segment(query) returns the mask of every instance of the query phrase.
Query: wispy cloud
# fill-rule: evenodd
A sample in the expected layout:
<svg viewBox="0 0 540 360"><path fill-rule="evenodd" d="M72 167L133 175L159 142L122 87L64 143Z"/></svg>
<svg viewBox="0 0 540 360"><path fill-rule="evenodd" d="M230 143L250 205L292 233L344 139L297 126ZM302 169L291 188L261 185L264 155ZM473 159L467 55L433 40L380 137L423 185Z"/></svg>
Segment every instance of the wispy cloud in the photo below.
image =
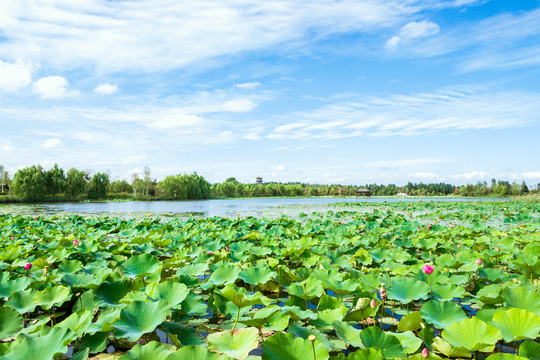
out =
<svg viewBox="0 0 540 360"><path fill-rule="evenodd" d="M33 65L25 63L20 60L14 63L5 62L0 59L0 91L15 91L31 84Z"/></svg>
<svg viewBox="0 0 540 360"><path fill-rule="evenodd" d="M68 81L64 77L60 76L47 76L40 79L33 83L33 91L38 94L44 99L57 99L69 96L73 96L79 93L76 89L72 91L68 90Z"/></svg>
<svg viewBox="0 0 540 360"><path fill-rule="evenodd" d="M386 48L392 50L399 46L402 43L406 43L410 40L413 39L426 37L434 35L438 33L440 29L438 25L430 21L424 20L418 22L414 21L410 22L402 27L400 31L399 35L393 36L386 44Z"/></svg>
<svg viewBox="0 0 540 360"><path fill-rule="evenodd" d="M110 95L117 92L119 89L117 85L116 84L112 85L108 83L107 83L97 86L94 90L94 92L99 94L106 95Z"/></svg>

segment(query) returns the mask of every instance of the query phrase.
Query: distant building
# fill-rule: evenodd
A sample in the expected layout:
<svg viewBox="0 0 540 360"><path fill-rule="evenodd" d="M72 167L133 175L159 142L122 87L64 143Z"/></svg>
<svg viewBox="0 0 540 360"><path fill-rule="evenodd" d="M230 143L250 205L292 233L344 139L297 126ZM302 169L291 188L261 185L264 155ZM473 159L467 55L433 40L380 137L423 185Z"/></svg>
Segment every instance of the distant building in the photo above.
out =
<svg viewBox="0 0 540 360"><path fill-rule="evenodd" d="M263 178L259 176L260 177L256 177L256 183L258 184L262 184L263 180Z"/></svg>
<svg viewBox="0 0 540 360"><path fill-rule="evenodd" d="M355 190L356 196L365 196L370 197L371 195L371 191L368 189L363 188L361 189L357 189Z"/></svg>

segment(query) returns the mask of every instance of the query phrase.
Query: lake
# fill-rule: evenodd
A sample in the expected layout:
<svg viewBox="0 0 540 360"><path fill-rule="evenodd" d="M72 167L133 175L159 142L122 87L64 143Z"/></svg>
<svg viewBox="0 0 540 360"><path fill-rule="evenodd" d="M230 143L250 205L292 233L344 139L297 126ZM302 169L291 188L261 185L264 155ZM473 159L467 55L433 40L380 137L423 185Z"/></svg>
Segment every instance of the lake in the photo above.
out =
<svg viewBox="0 0 540 360"><path fill-rule="evenodd" d="M137 201L115 202L56 203L46 204L14 204L0 205L0 214L5 213L28 215L67 215L78 214L86 216L104 216L108 215L118 217L152 216L171 217L187 217L191 216L204 218L218 216L224 217L253 216L278 216L284 213L291 215L303 212L310 213L315 211L319 212L337 208L329 205L334 203L355 202L380 203L385 202L412 201L499 201L503 199L447 198L419 198L415 197L393 198L346 198L318 197L316 198L261 198L185 201ZM340 209L347 208L343 204Z"/></svg>

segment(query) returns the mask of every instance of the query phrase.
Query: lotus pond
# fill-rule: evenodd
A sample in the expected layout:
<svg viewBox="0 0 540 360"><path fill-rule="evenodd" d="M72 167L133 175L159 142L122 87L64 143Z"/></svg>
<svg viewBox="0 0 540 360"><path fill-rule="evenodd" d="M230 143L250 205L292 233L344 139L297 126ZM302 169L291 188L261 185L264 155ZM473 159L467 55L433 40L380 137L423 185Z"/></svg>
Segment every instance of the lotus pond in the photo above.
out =
<svg viewBox="0 0 540 360"><path fill-rule="evenodd" d="M129 219L103 216L52 216L0 215L0 359L146 359L150 360L207 359L321 360L474 358L479 359L539 359L540 303L538 289L540 242L540 204L502 202L417 202L332 204L322 211L272 217L148 218Z"/></svg>

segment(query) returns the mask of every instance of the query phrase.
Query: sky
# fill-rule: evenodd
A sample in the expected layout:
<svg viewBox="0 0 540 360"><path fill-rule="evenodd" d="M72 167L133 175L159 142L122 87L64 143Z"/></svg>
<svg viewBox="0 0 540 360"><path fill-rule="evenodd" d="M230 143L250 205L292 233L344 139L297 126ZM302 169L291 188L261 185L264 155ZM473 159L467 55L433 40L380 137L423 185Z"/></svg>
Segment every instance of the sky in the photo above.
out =
<svg viewBox="0 0 540 360"><path fill-rule="evenodd" d="M409 182L465 184L494 179L535 185L540 183L540 0L198 0L0 0L0 163L13 175L18 169L39 164L47 170L56 163L65 170L73 167L93 173L107 172L112 180L129 179L148 165L157 181L169 175L197 172L213 183L232 177L249 184L259 175L266 181L361 185L374 183L403 185Z"/></svg>

